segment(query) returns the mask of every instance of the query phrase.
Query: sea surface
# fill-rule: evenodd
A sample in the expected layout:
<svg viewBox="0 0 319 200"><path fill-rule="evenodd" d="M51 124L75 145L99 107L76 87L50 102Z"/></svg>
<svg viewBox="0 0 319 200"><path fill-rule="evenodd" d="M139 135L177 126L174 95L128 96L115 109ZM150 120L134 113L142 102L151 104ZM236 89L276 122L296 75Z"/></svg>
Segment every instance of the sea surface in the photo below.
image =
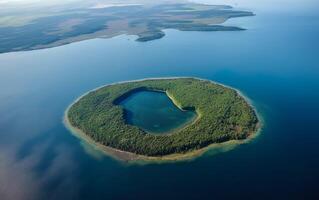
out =
<svg viewBox="0 0 319 200"><path fill-rule="evenodd" d="M257 12L255 17L232 19L227 24L239 24L248 30L237 32L182 32L174 30L166 30L166 36L162 39L143 43L135 42L136 37L124 35L110 39L94 39L54 48L32 51L0 54L0 191L1 199L57 199L92 199L150 199L154 200L177 199L319 199L319 38L319 13L297 12ZM174 163L158 164L129 164L115 160L84 143L69 132L63 124L64 111L76 98L88 91L105 84L123 81L154 77L171 77L173 76L190 76L213 80L238 89L251 100L263 120L263 126L259 136L250 143L240 145L234 148L224 148L210 152L194 160Z"/></svg>
<svg viewBox="0 0 319 200"><path fill-rule="evenodd" d="M154 134L166 134L171 132L177 129L182 128L193 121L197 116L195 112L186 110L185 111L178 108L167 95L165 92L149 91L139 91L134 93L127 97L119 103L125 110L125 117L126 123L136 126L142 129L147 132Z"/></svg>

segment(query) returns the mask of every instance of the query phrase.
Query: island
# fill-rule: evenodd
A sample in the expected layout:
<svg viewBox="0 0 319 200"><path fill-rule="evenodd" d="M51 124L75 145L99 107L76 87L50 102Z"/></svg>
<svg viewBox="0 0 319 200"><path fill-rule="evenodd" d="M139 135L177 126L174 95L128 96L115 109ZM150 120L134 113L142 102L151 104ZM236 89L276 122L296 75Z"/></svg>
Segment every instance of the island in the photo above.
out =
<svg viewBox="0 0 319 200"><path fill-rule="evenodd" d="M209 146L215 144L222 144L228 141L241 141L253 136L258 130L261 125L255 110L243 96L236 90L211 81L194 78L160 78L158 79L149 79L117 83L104 86L89 92L80 97L72 104L68 108L65 113L65 120L67 127L71 129L76 135L116 158L127 161L134 160L174 160L187 159L201 154L208 149ZM134 125L127 123L126 118L126 111L120 103L124 99L133 94L142 91L155 91L164 92L173 102L179 109L196 112L196 118L191 122L180 128L176 129L168 134L154 134Z"/></svg>
<svg viewBox="0 0 319 200"><path fill-rule="evenodd" d="M16 10L11 7L7 9L5 7L0 9L6 15L0 15L0 53L40 49L54 47L94 38L109 38L124 34L137 36L136 41L143 42L159 39L165 36L164 29L174 29L182 31L241 31L246 29L240 27L223 25L228 19L238 17L253 16L253 12L236 10L230 6L220 5L209 5L194 3L183 1L149 1L135 0L134 3L121 3L117 2L111 3L107 1L109 3L67 5L42 9L35 7L21 8Z"/></svg>

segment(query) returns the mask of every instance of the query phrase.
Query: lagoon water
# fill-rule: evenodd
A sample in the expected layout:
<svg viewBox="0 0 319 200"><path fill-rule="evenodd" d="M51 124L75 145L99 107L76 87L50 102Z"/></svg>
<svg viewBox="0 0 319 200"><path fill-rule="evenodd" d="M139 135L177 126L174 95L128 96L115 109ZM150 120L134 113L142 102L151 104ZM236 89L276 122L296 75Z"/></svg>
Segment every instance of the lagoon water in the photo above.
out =
<svg viewBox="0 0 319 200"><path fill-rule="evenodd" d="M249 30L240 32L183 32L167 29L165 38L145 43L134 42L135 37L123 36L110 39L96 39L54 48L34 51L0 54L0 191L1 199L127 199L235 199L318 199L319 165L319 103L319 18L318 13L300 12L275 13L270 12L257 12L255 17L230 20L229 24L239 24ZM166 77L168 76L193 76L213 80L237 88L250 98L263 119L264 125L260 135L250 143L211 151L193 161L162 164L133 165L122 163L102 154L72 135L64 126L62 122L63 113L69 104L84 92L108 83L152 77Z"/></svg>
<svg viewBox="0 0 319 200"><path fill-rule="evenodd" d="M148 132L155 134L164 134L183 127L189 123L191 123L196 117L196 113L191 111L183 111L176 106L168 96L164 92L150 91L139 91L129 96L120 102L120 106L121 104L125 110L125 118L127 123L138 127Z"/></svg>

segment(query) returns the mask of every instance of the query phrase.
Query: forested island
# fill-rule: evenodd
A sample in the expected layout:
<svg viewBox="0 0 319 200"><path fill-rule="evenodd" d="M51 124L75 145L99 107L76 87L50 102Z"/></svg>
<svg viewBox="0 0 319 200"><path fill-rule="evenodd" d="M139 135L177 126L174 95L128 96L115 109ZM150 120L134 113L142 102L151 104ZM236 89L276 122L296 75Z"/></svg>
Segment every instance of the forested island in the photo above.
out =
<svg viewBox="0 0 319 200"><path fill-rule="evenodd" d="M10 9L0 8L5 15L0 15L0 53L39 49L53 47L94 38L108 38L124 34L137 36L137 41L144 42L161 38L165 36L164 29L176 29L182 31L239 31L244 29L240 27L222 25L226 20L236 17L253 16L253 12L236 10L229 6L219 5L209 5L194 3L183 1L149 1L135 0L134 3L120 3L116 1L109 0L104 3L98 3L90 2L93 4L68 5L56 7L51 7L47 9L32 8Z"/></svg>
<svg viewBox="0 0 319 200"><path fill-rule="evenodd" d="M226 142L232 140L243 140L255 134L259 127L259 121L255 111L249 103L235 90L210 81L193 78L169 78L167 79L151 79L113 84L102 87L92 91L84 95L74 102L67 110L65 116L65 120L67 125L82 138L101 147L106 152L122 160L149 159L176 160L187 157L197 155L195 152L212 144L216 144ZM197 117L192 123L169 134L159 135L155 135L135 126L126 123L125 118L125 109L118 103L124 98L133 93L141 90L158 91L163 91L169 96L177 107L184 110L191 110L197 113Z"/></svg>

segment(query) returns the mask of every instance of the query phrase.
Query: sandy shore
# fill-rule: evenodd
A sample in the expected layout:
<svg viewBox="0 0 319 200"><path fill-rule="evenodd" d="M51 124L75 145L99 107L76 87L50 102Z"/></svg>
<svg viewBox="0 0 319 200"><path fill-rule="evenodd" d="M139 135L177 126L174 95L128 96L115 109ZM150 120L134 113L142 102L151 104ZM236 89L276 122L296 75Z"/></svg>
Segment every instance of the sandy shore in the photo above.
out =
<svg viewBox="0 0 319 200"><path fill-rule="evenodd" d="M261 128L263 123L261 117L253 105L251 100L238 90L233 88L210 80L202 79L194 77L161 77L159 78L150 78L135 80L125 81L109 84L104 85L87 92L79 97L69 105L64 113L63 122L73 135L77 137L86 143L90 145L95 149L99 150L117 160L133 163L147 163L149 162L154 163L171 162L189 160L195 159L197 157L204 154L206 152L211 151L216 153L230 150L241 144L247 143L258 136L261 131ZM215 84L220 85L224 87L229 88L237 92L237 94L244 98L253 109L254 110L259 122L257 125L257 130L255 133L251 133L247 139L241 140L231 140L226 142L220 143L214 143L206 147L196 150L191 151L186 153L178 153L161 156L146 156L124 151L103 145L96 142L90 137L81 130L71 125L69 120L67 114L72 105L78 101L84 96L93 91L95 91L106 86L124 83L141 81L150 80L162 80L177 79L179 78L194 78L200 80L209 81ZM173 98L166 92L176 106L180 107L174 98Z"/></svg>

